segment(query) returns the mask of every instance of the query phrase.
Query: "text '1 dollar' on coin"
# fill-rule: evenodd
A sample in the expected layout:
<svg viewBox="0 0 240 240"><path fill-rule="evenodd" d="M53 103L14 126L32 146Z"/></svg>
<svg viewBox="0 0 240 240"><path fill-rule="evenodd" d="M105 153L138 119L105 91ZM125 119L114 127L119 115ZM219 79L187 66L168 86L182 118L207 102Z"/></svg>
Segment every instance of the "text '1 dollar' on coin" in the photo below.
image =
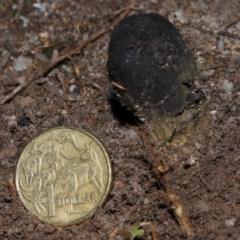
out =
<svg viewBox="0 0 240 240"><path fill-rule="evenodd" d="M108 154L102 144L93 136L88 132L68 127L60 127L47 130L31 140L24 149L17 164L16 177L16 184L19 195L25 207L34 214L41 220L48 223L58 225L67 225L81 222L93 215L95 209L104 202L109 192L112 179L112 174L110 162Z"/></svg>

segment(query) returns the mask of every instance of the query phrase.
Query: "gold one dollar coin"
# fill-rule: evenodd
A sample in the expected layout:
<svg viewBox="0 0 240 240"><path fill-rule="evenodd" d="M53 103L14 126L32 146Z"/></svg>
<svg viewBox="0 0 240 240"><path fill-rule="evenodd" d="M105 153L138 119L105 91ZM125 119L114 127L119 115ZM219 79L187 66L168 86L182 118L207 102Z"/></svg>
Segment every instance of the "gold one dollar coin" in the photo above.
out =
<svg viewBox="0 0 240 240"><path fill-rule="evenodd" d="M58 225L67 225L81 222L93 215L95 209L105 201L110 189L112 178L112 171L108 153L98 139L97 139L88 132L69 127L59 127L50 129L42 133L31 140L24 149L17 164L16 177L16 186L21 200L26 208L41 220L48 223Z"/></svg>

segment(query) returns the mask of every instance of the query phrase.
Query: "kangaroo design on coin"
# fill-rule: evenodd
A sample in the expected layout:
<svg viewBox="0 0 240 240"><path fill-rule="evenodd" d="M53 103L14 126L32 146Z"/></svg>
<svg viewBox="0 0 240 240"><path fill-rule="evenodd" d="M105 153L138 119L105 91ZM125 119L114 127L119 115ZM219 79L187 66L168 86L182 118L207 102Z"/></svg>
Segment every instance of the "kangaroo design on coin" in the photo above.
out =
<svg viewBox="0 0 240 240"><path fill-rule="evenodd" d="M61 127L48 130L42 133L33 139L27 145L23 151L17 164L16 177L16 185L21 199L25 207L43 221L51 224L62 225L72 224L81 222L93 215L95 209L104 202L109 192L112 179L112 172L109 157L104 147L96 138L86 131L68 127Z"/></svg>

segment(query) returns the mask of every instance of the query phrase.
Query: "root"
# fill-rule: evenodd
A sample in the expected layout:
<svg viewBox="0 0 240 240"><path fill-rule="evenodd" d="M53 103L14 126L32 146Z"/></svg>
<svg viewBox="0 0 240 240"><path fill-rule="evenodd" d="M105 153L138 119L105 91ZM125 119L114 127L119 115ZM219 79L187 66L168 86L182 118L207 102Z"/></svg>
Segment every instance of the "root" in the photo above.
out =
<svg viewBox="0 0 240 240"><path fill-rule="evenodd" d="M145 145L146 145L150 152L154 161L155 169L156 167L159 174L158 174L157 178L159 179L159 175L160 173L160 184L164 191L164 195L169 202L170 202L174 212L174 215L178 223L182 228L183 232L185 232L189 237L193 237L194 235L193 228L181 202L179 197L171 192L167 183L167 180L164 174L165 174L167 168L160 163L160 161L157 156L153 147L150 142L148 137L147 136L144 132L131 127L138 135L140 135Z"/></svg>

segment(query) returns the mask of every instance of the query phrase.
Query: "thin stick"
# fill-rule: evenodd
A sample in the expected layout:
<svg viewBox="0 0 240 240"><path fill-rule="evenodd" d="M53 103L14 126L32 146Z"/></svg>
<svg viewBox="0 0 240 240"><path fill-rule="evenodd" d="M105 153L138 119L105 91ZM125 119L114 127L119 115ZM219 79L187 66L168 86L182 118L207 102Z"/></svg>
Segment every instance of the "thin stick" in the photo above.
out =
<svg viewBox="0 0 240 240"><path fill-rule="evenodd" d="M71 60L71 64L74 70L75 76L76 78L79 82L83 91L83 95L85 95L86 91L84 86L79 76L80 75L79 72L80 72L79 67L75 66L75 63L74 65L72 58Z"/></svg>
<svg viewBox="0 0 240 240"><path fill-rule="evenodd" d="M79 30L84 19L86 13L86 9L85 9L82 14L79 21L76 26L73 32L77 32L79 38L80 32L80 30Z"/></svg>
<svg viewBox="0 0 240 240"><path fill-rule="evenodd" d="M151 237L152 235L152 240L157 240L156 232L154 228L152 227L150 227Z"/></svg>
<svg viewBox="0 0 240 240"><path fill-rule="evenodd" d="M222 29L218 32L220 32L228 28L239 21L240 21L240 16L238 16L238 17L228 24Z"/></svg>
<svg viewBox="0 0 240 240"><path fill-rule="evenodd" d="M202 176L199 168L199 177L203 184L207 187L210 192L212 192L212 190L208 183L207 184L207 180L206 182L205 180Z"/></svg>
<svg viewBox="0 0 240 240"><path fill-rule="evenodd" d="M135 207L142 201L144 194L145 196L146 191L144 191L141 195L140 197L134 205L134 206L131 207L131 208L126 214L122 220L120 224L120 229L122 229L123 225L128 217L132 214L135 209Z"/></svg>
<svg viewBox="0 0 240 240"><path fill-rule="evenodd" d="M111 82L112 84L113 85L123 91L126 91L127 89L121 85L113 81Z"/></svg>
<svg viewBox="0 0 240 240"><path fill-rule="evenodd" d="M212 36L210 37L212 38L216 36L221 33L221 32L225 30L231 26L239 21L240 21L240 16L239 16L236 18L221 29L219 30Z"/></svg>
<svg viewBox="0 0 240 240"><path fill-rule="evenodd" d="M129 13L136 3L136 0L134 0L132 4L121 14L117 21L104 28L98 32L90 36L90 38L82 42L79 46L67 53L62 56L58 57L55 61L51 62L50 61L48 65L46 68L42 69L35 74L30 77L27 81L13 90L13 92L3 98L0 103L1 105L11 99L24 89L31 83L42 76L47 73L52 69L59 63L69 58L78 53L89 44L95 41L100 37L113 28L118 24L118 22L125 18Z"/></svg>
<svg viewBox="0 0 240 240"><path fill-rule="evenodd" d="M58 69L57 74L57 76L62 86L63 94L63 98L65 99L67 95L67 90L63 75L62 75L60 71Z"/></svg>
<svg viewBox="0 0 240 240"><path fill-rule="evenodd" d="M119 14L129 8L130 7L126 7L119 10L115 11L112 12L97 18L97 20L107 17L113 15L115 16ZM145 9L133 7L131 7L130 10L141 11L145 11Z"/></svg>
<svg viewBox="0 0 240 240"><path fill-rule="evenodd" d="M110 233L109 238L109 240L114 240L115 235L116 235L119 230L119 227L117 227Z"/></svg>

